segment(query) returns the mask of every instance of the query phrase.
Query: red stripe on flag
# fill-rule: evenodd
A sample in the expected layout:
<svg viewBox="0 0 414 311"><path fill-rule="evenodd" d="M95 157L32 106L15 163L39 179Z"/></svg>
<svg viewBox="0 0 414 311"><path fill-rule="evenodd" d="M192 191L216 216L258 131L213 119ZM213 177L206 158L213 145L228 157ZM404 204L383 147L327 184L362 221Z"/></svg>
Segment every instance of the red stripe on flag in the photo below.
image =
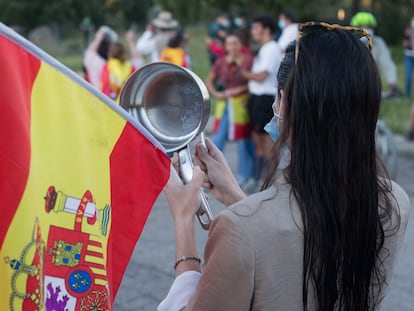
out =
<svg viewBox="0 0 414 311"><path fill-rule="evenodd" d="M103 254L98 252L92 251L87 250L85 254L85 255L99 258L103 258Z"/></svg>
<svg viewBox="0 0 414 311"><path fill-rule="evenodd" d="M99 241L89 240L88 244L89 246L93 246L97 247L102 248L102 243L98 242Z"/></svg>
<svg viewBox="0 0 414 311"><path fill-rule="evenodd" d="M107 281L107 277L105 275L95 274L94 273L94 278L97 279L98 279L102 280Z"/></svg>
<svg viewBox="0 0 414 311"><path fill-rule="evenodd" d="M105 266L101 264L92 262L85 262L89 268L93 268L101 270L105 271L103 270L105 270Z"/></svg>
<svg viewBox="0 0 414 311"><path fill-rule="evenodd" d="M161 150L156 148L152 143L131 125L127 123L112 152L110 161L111 183L111 200L112 216L111 229L108 244L108 262L107 269L113 273L108 273L108 277L113 277L109 281L112 287L110 290L112 302L115 297L135 245L141 233L152 206L168 180L170 172L170 160Z"/></svg>
<svg viewBox="0 0 414 311"><path fill-rule="evenodd" d="M40 68L40 61L20 47L6 38L0 35L0 45L1 49L0 58L1 77L0 90L0 130L2 137L0 141L0 170L1 174L0 183L0 250L1 248L7 231L20 201L25 188L29 173L30 165L30 127L31 95L33 83Z"/></svg>

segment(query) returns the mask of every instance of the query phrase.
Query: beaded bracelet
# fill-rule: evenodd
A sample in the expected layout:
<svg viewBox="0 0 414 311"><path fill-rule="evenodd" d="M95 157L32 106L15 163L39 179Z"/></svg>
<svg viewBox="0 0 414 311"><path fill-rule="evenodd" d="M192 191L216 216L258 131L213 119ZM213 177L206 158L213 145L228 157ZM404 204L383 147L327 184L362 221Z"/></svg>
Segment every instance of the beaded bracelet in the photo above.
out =
<svg viewBox="0 0 414 311"><path fill-rule="evenodd" d="M201 259L197 256L182 256L181 258L177 259L177 260L174 266L174 269L176 269L178 265L179 264L184 261L190 260L197 261L199 263L201 263Z"/></svg>

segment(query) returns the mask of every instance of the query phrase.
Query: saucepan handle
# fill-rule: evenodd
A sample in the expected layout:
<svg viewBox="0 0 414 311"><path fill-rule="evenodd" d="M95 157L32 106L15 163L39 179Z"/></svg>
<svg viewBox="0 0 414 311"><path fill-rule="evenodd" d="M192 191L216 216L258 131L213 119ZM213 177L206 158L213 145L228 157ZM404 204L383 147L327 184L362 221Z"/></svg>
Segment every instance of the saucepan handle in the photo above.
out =
<svg viewBox="0 0 414 311"><path fill-rule="evenodd" d="M192 163L190 150L188 144L186 147L178 151L179 161L180 167L180 171L183 182L186 184L190 182L192 178L193 167L193 163ZM200 189L200 193L201 203L200 207L196 214L197 217L203 229L208 230L210 226L211 222L213 218L211 210L205 194L203 189Z"/></svg>

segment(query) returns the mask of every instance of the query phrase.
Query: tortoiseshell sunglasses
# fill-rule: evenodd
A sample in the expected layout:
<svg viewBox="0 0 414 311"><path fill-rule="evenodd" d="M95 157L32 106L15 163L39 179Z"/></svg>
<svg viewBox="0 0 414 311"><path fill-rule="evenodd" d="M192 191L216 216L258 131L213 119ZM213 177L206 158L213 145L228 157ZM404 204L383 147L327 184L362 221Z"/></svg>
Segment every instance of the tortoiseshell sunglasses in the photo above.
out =
<svg viewBox="0 0 414 311"><path fill-rule="evenodd" d="M296 42L295 59L296 64L299 54L300 38L320 31L328 31L338 29L349 31L359 39L367 46L370 51L372 51L372 40L368 32L361 28L354 27L350 26L343 26L336 24L330 24L323 22L318 22L310 21L312 22L307 22L299 24L298 29Z"/></svg>

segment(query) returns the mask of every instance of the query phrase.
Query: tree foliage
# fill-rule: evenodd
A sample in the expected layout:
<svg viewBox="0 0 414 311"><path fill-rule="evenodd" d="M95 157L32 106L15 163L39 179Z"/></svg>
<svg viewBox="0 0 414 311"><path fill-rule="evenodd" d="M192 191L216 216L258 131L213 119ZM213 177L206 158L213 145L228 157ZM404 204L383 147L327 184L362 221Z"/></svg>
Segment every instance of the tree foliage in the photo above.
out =
<svg viewBox="0 0 414 311"><path fill-rule="evenodd" d="M47 24L56 23L70 27L78 27L84 17L89 17L95 25L107 24L126 27L133 21L137 22L141 21L144 23L147 11L153 4L154 0L86 0L22 0L16 1L4 0L0 0L0 20L7 25L20 25L26 31L40 25Z"/></svg>
<svg viewBox="0 0 414 311"><path fill-rule="evenodd" d="M282 9L293 11L299 21L310 20L323 20L337 23L337 11L340 7L346 10L346 18L343 23L349 22L351 16L358 10L371 10L377 18L379 24L377 32L384 36L387 42L394 43L400 42L402 31L414 13L414 0L371 0L371 7L361 7L367 1L355 0L317 0L313 1L305 0L231 0L227 1L219 0L86 0L20 0L16 1L0 0L0 20L9 25L20 25L27 31L39 25L55 23L68 28L78 27L84 17L90 17L93 23L97 26L105 23L111 26L128 28L133 22L143 26L148 20L147 14L150 9L156 5L163 9L170 10L183 25L201 22L206 23L212 20L218 12L224 11L232 15L244 13L251 17L255 15L266 13L276 17Z"/></svg>

